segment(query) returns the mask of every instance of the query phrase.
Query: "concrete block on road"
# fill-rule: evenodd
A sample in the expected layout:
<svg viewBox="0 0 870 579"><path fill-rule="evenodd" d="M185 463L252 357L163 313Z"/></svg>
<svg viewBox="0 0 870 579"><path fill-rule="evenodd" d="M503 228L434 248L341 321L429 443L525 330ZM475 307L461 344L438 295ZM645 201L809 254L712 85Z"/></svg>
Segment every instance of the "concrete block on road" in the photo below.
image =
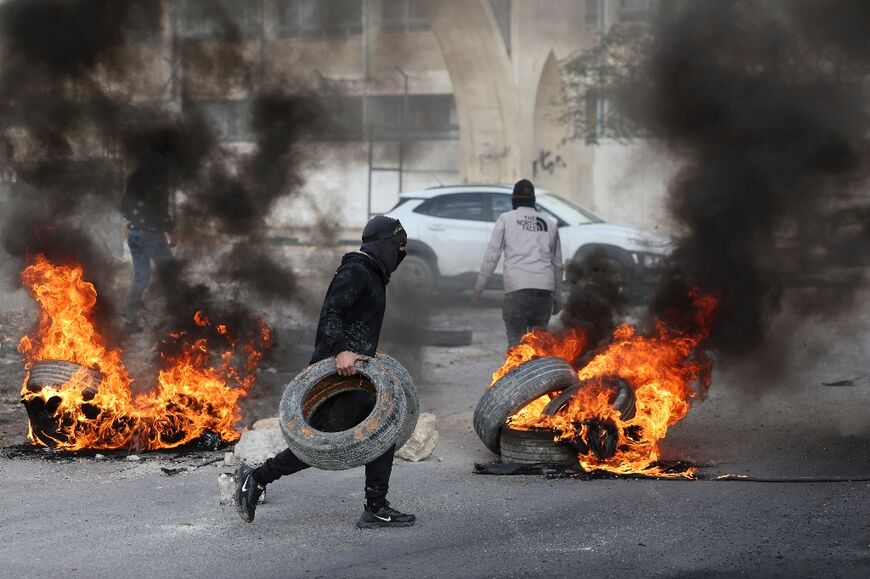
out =
<svg viewBox="0 0 870 579"><path fill-rule="evenodd" d="M406 444L396 451L396 457L409 461L414 462L426 459L433 453L438 441L438 432L436 428L436 424L437 420L435 415L430 413L422 413L419 417L414 431Z"/></svg>
<svg viewBox="0 0 870 579"><path fill-rule="evenodd" d="M223 473L219 475L218 481L220 492L220 504L233 504L233 496L235 489L235 476L230 473Z"/></svg>
<svg viewBox="0 0 870 579"><path fill-rule="evenodd" d="M278 417L273 417L256 421L253 425L253 430L279 430Z"/></svg>
<svg viewBox="0 0 870 579"><path fill-rule="evenodd" d="M245 431L234 448L233 452L235 459L253 465L259 465L288 447L278 426L277 419L274 419L274 428L257 428L256 423L254 429ZM265 422L260 420L257 424Z"/></svg>

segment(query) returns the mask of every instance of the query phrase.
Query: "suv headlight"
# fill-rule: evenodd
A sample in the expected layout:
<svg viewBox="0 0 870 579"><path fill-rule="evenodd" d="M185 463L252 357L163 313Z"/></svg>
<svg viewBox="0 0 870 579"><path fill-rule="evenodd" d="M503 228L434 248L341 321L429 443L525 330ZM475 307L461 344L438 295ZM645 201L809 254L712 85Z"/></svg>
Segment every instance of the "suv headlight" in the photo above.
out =
<svg viewBox="0 0 870 579"><path fill-rule="evenodd" d="M641 253L640 256L641 263L644 268L652 268L658 266L661 262L664 256L659 254L649 253Z"/></svg>

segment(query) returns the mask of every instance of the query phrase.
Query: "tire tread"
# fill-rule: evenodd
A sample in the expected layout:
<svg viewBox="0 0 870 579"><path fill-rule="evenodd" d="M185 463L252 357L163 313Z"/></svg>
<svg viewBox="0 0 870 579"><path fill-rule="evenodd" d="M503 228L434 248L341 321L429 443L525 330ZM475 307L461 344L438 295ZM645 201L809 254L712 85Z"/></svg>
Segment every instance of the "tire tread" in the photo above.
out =
<svg viewBox="0 0 870 579"><path fill-rule="evenodd" d="M575 384L577 380L575 372L569 364L560 358L552 357L544 357L529 361L510 371L484 392L475 410L473 421L475 431L487 447L494 453L499 453L502 428L507 418L529 402L549 392L560 391Z"/></svg>

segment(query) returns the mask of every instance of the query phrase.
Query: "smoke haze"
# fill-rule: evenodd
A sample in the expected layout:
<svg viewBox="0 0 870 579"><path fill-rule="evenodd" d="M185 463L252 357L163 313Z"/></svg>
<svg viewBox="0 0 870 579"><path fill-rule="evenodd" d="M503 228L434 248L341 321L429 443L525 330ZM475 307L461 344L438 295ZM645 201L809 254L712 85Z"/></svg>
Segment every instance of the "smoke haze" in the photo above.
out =
<svg viewBox="0 0 870 579"><path fill-rule="evenodd" d="M861 216L849 203L867 207L868 129L867 93L862 82L870 70L870 45L867 41L870 4L852 1L825 2L813 0L787 2L702 0L664 4L656 19L646 60L614 91L622 111L644 131L665 143L685 164L670 186L670 210L682 231L652 303L654 313L681 324L680 313L688 311L687 293L692 286L718 295L721 301L710 344L724 353L739 355L761 351L773 315L781 309L785 290L822 286L824 291L798 291L804 316L847 306L852 292L863 279L845 269L868 251L870 224L865 211L857 235L841 226L843 215Z"/></svg>
<svg viewBox="0 0 870 579"><path fill-rule="evenodd" d="M166 37L163 3L132 0L12 0L0 6L0 26L4 43L0 114L5 122L1 151L18 176L3 229L3 248L12 256L23 258L29 253L42 252L57 260L81 262L98 289L105 322L120 308L109 301L111 283L117 276L119 265L102 244L93 242L95 231L118 210L122 191L148 204L171 196L181 231L183 256L159 273L155 285L166 326L174 328L188 326L195 310L204 309L210 317L229 319L252 315L242 304L247 293L274 301L292 301L296 293L296 276L260 242L265 220L277 200L296 193L303 182L299 170L305 159L298 144L324 125L317 98L259 91L255 72L244 57L241 32L217 2L209 16L220 33L220 43L203 43L194 38ZM250 129L254 146L245 154L225 148L193 95L204 83L210 91L241 91L251 96ZM137 94L137 71L145 75L139 41L156 33L175 67L184 67L183 74L172 70L173 94L145 104ZM220 283L238 284L235 304L210 293ZM192 231L205 235L206 243L193 243Z"/></svg>

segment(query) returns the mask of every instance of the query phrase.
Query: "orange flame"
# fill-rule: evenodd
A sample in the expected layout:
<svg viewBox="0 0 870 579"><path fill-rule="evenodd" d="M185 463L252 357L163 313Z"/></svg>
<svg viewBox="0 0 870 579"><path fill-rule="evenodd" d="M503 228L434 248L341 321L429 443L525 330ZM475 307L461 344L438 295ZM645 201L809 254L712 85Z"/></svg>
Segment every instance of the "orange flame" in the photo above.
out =
<svg viewBox="0 0 870 579"><path fill-rule="evenodd" d="M552 416L542 415L542 411L552 397L545 395L531 402L507 420L514 429L553 429L557 441L585 440L589 432L589 421L609 422L615 425L618 436L616 453L602 460L592 452L578 454L579 464L587 471L602 470L617 474L640 474L664 477L694 477L696 468L676 474L664 470L656 464L660 457L659 442L666 436L668 429L686 415L693 399L703 396L710 384L712 362L697 352L696 347L708 335L717 302L716 298L694 291L692 296L696 329L690 332L673 329L661 322L656 323L655 331L650 337L640 336L630 325L621 325L614 332L611 343L578 372L578 378L585 383L564 409ZM636 398L636 414L625 421L611 405L612 393L600 379L617 375L629 384ZM535 357L553 354L539 353Z"/></svg>
<svg viewBox="0 0 870 579"><path fill-rule="evenodd" d="M539 329L534 329L522 337L520 344L507 351L505 363L492 375L492 385L510 371L522 364L537 358L550 356L560 358L571 364L587 349L587 336L581 329L572 329L560 335L554 335Z"/></svg>
<svg viewBox="0 0 870 579"><path fill-rule="evenodd" d="M28 387L29 373L20 393L25 404L40 397L43 403L60 401L52 414L58 427L52 446L71 451L83 449L127 449L150 450L175 447L194 441L208 430L216 433L225 441L236 441L240 436L233 426L241 417L237 402L247 394L255 379L254 371L271 343L269 328L261 321L259 335L243 343L222 324L213 325L201 310L194 315L194 323L201 328L213 328L225 343L216 363L206 338L193 338L183 331L170 336L179 343L175 353L163 356L163 369L158 372L156 387L147 393L134 395L130 388L132 380L121 359L122 350L109 347L94 325L93 310L97 301L97 293L93 285L85 280L82 266L53 264L41 255L35 255L22 274L23 282L40 306L38 329L33 336L24 336L18 345L28 369L42 360L63 360L99 371L103 379L95 389L74 378L66 384L32 391ZM32 424L27 437L36 444L46 444L34 434Z"/></svg>

